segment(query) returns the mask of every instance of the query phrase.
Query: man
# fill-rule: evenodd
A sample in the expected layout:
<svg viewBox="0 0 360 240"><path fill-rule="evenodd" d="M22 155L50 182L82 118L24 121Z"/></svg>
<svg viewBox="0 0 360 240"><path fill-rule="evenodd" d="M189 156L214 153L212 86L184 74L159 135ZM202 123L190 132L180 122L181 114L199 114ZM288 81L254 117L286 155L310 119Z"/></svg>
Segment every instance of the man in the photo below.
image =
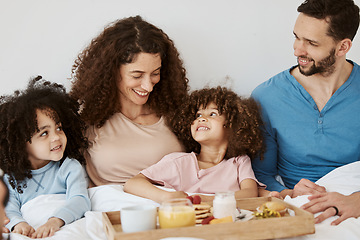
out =
<svg viewBox="0 0 360 240"><path fill-rule="evenodd" d="M310 201L302 207L314 213L324 211L316 219L316 223L336 214L341 216L331 224L338 224L347 218L360 216L360 193L354 193L349 196L345 196L337 193L327 193L324 187L318 186L314 182L335 168L360 160L360 66L346 58L346 54L350 49L359 25L359 9L352 0L307 0L298 7L299 14L294 27L294 54L297 58L299 64L277 75L259 86L253 91L252 96L261 104L265 126L264 131L267 149L262 162L258 158L252 163L257 179L266 184L269 191L279 191L281 196L289 195L293 197L305 194L311 194ZM278 175L282 178L284 186L274 178Z"/></svg>

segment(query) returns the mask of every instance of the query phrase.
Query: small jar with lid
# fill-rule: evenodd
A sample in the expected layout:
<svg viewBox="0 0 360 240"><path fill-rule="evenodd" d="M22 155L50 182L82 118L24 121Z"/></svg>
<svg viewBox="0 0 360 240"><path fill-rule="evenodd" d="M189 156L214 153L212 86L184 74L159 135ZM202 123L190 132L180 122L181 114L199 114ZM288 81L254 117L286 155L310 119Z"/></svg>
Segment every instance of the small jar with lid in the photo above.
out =
<svg viewBox="0 0 360 240"><path fill-rule="evenodd" d="M215 218L221 218L229 216L232 216L234 220L235 219L236 209L236 201L234 192L217 192L213 201L213 214Z"/></svg>

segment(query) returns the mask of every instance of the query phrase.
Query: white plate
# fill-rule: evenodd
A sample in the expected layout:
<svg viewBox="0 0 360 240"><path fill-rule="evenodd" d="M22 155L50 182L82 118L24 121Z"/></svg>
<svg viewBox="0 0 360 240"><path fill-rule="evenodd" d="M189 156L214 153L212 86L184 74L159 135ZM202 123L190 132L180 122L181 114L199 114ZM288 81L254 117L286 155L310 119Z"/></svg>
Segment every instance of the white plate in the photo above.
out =
<svg viewBox="0 0 360 240"><path fill-rule="evenodd" d="M254 216L253 212L248 210L242 209L236 209L238 210L238 214L236 214L236 220L234 221L247 221L253 218Z"/></svg>

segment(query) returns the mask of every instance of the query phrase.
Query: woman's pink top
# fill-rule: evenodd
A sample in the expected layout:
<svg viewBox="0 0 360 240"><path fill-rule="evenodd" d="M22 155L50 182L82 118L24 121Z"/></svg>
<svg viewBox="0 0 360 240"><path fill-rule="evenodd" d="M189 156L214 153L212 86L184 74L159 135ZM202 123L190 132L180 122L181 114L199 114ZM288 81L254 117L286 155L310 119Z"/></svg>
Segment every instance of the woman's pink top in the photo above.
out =
<svg viewBox="0 0 360 240"><path fill-rule="evenodd" d="M162 116L159 121L152 125L142 125L135 123L126 117L121 113L116 113L100 128L90 127L87 132L87 136L91 144L85 156L87 165L86 168L88 174L95 186L109 184L124 184L130 178L134 176L144 169L156 163L164 156L172 152L183 150L181 144L173 133L165 123L165 120Z"/></svg>
<svg viewBox="0 0 360 240"><path fill-rule="evenodd" d="M240 183L245 179L254 179L260 187L265 187L265 185L257 181L251 166L250 158L246 155L236 157L221 161L220 163L210 168L204 169L199 169L197 158L195 153L180 153L178 152L167 155L160 161L156 164L145 169L141 173L148 178L168 188L172 188L178 191L183 191L193 193L204 193L211 194L223 191L236 191L240 190Z"/></svg>

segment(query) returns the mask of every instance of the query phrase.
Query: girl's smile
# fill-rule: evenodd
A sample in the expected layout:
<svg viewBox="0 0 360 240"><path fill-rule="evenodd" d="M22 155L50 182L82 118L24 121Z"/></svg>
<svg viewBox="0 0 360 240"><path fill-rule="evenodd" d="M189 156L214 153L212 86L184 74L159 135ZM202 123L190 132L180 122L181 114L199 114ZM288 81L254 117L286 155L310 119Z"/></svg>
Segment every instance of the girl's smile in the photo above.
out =
<svg viewBox="0 0 360 240"><path fill-rule="evenodd" d="M203 125L199 125L196 130L197 131L205 131L210 130L210 128L204 125L203 127Z"/></svg>
<svg viewBox="0 0 360 240"><path fill-rule="evenodd" d="M35 133L32 137L30 142L27 142L27 150L30 161L33 169L38 169L46 165L51 161L58 161L62 159L64 154L67 142L66 136L62 129L61 123L56 123L54 119L56 119L56 113L51 110L47 109L48 110L36 110L38 126L39 131Z"/></svg>
<svg viewBox="0 0 360 240"><path fill-rule="evenodd" d="M56 151L62 151L63 149L62 150L62 145L59 145L55 147L50 150L51 151L55 152Z"/></svg>
<svg viewBox="0 0 360 240"><path fill-rule="evenodd" d="M212 102L205 107L200 107L196 115L196 119L192 122L191 129L192 136L194 140L201 144L207 144L219 146L224 144L227 140L226 128L224 128L225 122L226 120L224 115L220 115L216 105Z"/></svg>

